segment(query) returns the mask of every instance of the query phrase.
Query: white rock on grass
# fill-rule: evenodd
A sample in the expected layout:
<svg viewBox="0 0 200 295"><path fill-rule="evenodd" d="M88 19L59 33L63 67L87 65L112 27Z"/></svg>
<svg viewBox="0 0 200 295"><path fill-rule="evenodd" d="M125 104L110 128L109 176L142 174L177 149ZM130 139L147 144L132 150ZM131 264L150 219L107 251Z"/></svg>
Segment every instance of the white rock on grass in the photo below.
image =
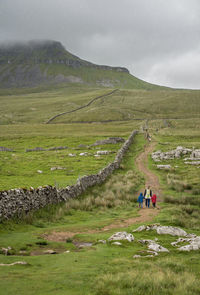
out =
<svg viewBox="0 0 200 295"><path fill-rule="evenodd" d="M183 251L199 250L200 248L200 236L192 235L187 235L187 237L185 238L180 238L176 241L171 243L173 246L178 246L179 243L188 242L190 243L187 245L182 246L178 248L178 250ZM188 237L189 236L191 237Z"/></svg>
<svg viewBox="0 0 200 295"><path fill-rule="evenodd" d="M69 153L68 156L73 157L77 156L76 155L76 154Z"/></svg>
<svg viewBox="0 0 200 295"><path fill-rule="evenodd" d="M106 244L106 240L98 240L98 243Z"/></svg>
<svg viewBox="0 0 200 295"><path fill-rule="evenodd" d="M135 230L132 232L139 232L145 230L147 231L152 230L156 230L158 234L168 234L174 236L187 236L187 233L183 230L179 228L170 226L163 226L156 224L152 224L154 225L146 225L148 226L143 225L139 227Z"/></svg>
<svg viewBox="0 0 200 295"><path fill-rule="evenodd" d="M144 244L148 244L148 249L153 251L156 252L169 252L169 250L168 249L163 247L157 243L153 240L139 240L140 243Z"/></svg>
<svg viewBox="0 0 200 295"><path fill-rule="evenodd" d="M191 165L200 165L200 161L194 161L190 162L186 161L187 162L183 162L188 165L188 164Z"/></svg>
<svg viewBox="0 0 200 295"><path fill-rule="evenodd" d="M134 232L140 232L146 230L146 226L144 225L142 225L137 228L138 229L131 231Z"/></svg>
<svg viewBox="0 0 200 295"><path fill-rule="evenodd" d="M110 153L110 151L104 150L100 151L97 151L97 155L106 155Z"/></svg>
<svg viewBox="0 0 200 295"><path fill-rule="evenodd" d="M114 234L109 238L108 237L108 241L113 241L126 240L130 242L134 241L134 239L133 235L126 232L118 232Z"/></svg>
<svg viewBox="0 0 200 295"><path fill-rule="evenodd" d="M169 165L157 165L157 167L158 169L169 170L171 169L171 165L167 164Z"/></svg>
<svg viewBox="0 0 200 295"><path fill-rule="evenodd" d="M158 234L168 234L174 236L187 236L187 233L183 230L179 228L170 226L158 226L156 230Z"/></svg>
<svg viewBox="0 0 200 295"><path fill-rule="evenodd" d="M122 244L121 243L116 241L117 242L113 242L112 245L114 245L121 246Z"/></svg>

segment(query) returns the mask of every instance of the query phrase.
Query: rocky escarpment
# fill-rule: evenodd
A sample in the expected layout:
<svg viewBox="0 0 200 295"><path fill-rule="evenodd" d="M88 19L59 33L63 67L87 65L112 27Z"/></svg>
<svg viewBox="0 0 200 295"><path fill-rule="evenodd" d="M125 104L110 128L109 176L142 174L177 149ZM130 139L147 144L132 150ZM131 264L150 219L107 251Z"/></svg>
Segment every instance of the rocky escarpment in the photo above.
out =
<svg viewBox="0 0 200 295"><path fill-rule="evenodd" d="M67 201L70 198L74 198L80 195L87 190L87 188L91 187L95 185L103 183L113 172L114 170L118 169L123 158L133 141L137 131L133 131L129 138L125 142L117 154L114 161L101 170L96 174L82 177L78 179L76 184L59 190L56 187L48 186L36 188L37 189L32 188L28 190L26 189L13 189L6 191L0 191L0 220L9 219L15 216L19 217L22 215L27 213L32 210L36 210L46 206L49 204L54 204Z"/></svg>
<svg viewBox="0 0 200 295"><path fill-rule="evenodd" d="M0 45L0 87L31 87L43 84L73 83L86 83L83 76L81 76L79 69L84 68L85 70L92 69L98 70L120 72L129 73L128 69L121 67L113 67L97 65L81 59L65 50L63 46L60 42L52 41L30 41L30 42L5 45ZM96 84L110 87L113 85L111 80L107 79L103 76L98 76L102 79L97 78Z"/></svg>

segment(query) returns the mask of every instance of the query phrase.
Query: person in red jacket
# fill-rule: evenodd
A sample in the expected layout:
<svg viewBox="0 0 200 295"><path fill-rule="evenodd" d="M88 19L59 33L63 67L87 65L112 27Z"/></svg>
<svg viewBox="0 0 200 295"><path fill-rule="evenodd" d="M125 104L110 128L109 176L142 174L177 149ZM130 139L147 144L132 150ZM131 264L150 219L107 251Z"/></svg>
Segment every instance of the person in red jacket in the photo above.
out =
<svg viewBox="0 0 200 295"><path fill-rule="evenodd" d="M156 194L152 194L154 195L151 197L151 199L153 207L154 209L156 206L156 202L157 198Z"/></svg>

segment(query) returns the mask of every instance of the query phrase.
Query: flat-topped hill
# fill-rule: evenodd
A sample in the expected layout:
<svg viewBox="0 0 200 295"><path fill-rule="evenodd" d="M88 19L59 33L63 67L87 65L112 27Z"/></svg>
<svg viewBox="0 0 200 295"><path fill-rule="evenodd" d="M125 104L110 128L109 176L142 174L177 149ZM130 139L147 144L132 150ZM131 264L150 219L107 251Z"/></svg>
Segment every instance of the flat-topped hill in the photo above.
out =
<svg viewBox="0 0 200 295"><path fill-rule="evenodd" d="M84 60L68 52L60 42L54 41L31 41L27 42L20 42L0 45L0 88L21 87L35 87L41 85L51 85L63 83L71 83L102 86L103 87L111 87L148 89L157 88L158 86L147 83L131 75L127 69L123 67L113 67L105 65L98 65Z"/></svg>

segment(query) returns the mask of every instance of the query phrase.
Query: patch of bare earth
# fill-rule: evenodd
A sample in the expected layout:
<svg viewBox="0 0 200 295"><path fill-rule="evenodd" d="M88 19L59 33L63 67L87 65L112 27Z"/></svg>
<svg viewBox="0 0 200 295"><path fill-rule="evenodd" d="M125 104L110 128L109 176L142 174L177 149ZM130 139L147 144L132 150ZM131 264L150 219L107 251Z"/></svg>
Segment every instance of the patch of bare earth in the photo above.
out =
<svg viewBox="0 0 200 295"><path fill-rule="evenodd" d="M143 208L145 209L140 209L138 213L141 214L137 217L135 217L124 220L119 219L121 220L115 222L100 229L96 230L90 230L79 232L81 231L73 232L51 232L53 233L43 235L43 237L47 240L54 241L58 241L62 242L68 240L66 239L73 238L75 235L80 234L91 234L109 231L110 230L114 228L120 228L127 227L133 224L148 222L152 221L154 217L158 214L159 211L155 209L151 208ZM154 174L148 168L148 156L154 149L156 142L151 142L153 143L149 143L145 146L145 150L137 157L136 162L139 171L140 171L144 174L145 178L145 186L150 185L153 192L157 194L158 195L160 199L161 193L161 191L159 183L158 177Z"/></svg>

